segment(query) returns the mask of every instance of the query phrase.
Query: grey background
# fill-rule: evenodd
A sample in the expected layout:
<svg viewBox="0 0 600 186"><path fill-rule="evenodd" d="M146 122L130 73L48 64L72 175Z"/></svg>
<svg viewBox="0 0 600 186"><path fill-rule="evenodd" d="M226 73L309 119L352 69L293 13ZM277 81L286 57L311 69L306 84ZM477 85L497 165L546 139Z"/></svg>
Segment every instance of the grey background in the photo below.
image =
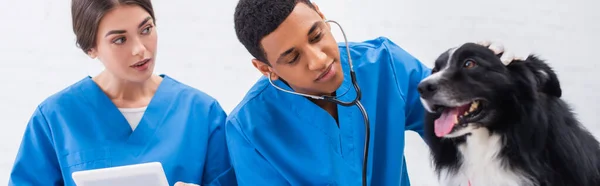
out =
<svg viewBox="0 0 600 186"><path fill-rule="evenodd" d="M435 0L316 0L327 18L337 20L345 29L350 41L360 41L385 35L430 66L437 55L446 49L468 41L493 40L503 43L506 49L522 56L532 52L548 60L557 71L563 87L565 100L571 103L579 118L596 136L600 136L598 110L599 100L596 91L600 90L600 85L594 80L598 66L597 57L600 28L600 13L593 12L599 8L598 1L588 0L559 1L555 0L516 0L494 1L460 0L449 1ZM70 1L31 0L27 1L0 0L0 86L0 183L6 183L26 124L35 107L45 98L88 75L94 75L102 70L101 63L90 59L75 47L74 36L71 29ZM236 1L232 0L195 1L189 0L154 0L159 34L159 46L156 73L164 73L210 94L217 98L228 113L233 108L260 74L252 67L249 55L235 37L232 16ZM414 132L407 132L406 153L409 171L413 185L437 185L430 168L427 149L421 139Z"/></svg>

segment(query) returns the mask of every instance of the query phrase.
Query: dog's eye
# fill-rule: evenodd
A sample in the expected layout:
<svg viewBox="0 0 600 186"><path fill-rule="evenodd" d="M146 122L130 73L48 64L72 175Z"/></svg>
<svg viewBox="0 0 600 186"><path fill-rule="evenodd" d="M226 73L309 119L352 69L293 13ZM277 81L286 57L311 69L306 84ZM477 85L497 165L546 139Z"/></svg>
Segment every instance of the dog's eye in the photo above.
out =
<svg viewBox="0 0 600 186"><path fill-rule="evenodd" d="M476 63L475 61L471 59L467 59L467 61L466 59L463 65L463 67L468 69L474 67L475 67Z"/></svg>

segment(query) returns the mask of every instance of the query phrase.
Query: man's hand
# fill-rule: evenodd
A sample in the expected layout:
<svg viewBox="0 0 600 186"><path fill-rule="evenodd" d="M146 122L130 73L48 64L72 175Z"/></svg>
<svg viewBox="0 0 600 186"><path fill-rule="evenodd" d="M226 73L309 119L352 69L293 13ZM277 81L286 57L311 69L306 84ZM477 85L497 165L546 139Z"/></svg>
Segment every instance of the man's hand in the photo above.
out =
<svg viewBox="0 0 600 186"><path fill-rule="evenodd" d="M523 60L526 58L515 56L515 54L511 52L506 52L503 45L502 44L498 42L484 41L479 41L481 42L477 42L477 44L487 47L491 50L500 58L503 63L503 64L507 65L511 63L512 61L517 60Z"/></svg>
<svg viewBox="0 0 600 186"><path fill-rule="evenodd" d="M174 186L200 186L197 184L188 183L180 182L176 182Z"/></svg>

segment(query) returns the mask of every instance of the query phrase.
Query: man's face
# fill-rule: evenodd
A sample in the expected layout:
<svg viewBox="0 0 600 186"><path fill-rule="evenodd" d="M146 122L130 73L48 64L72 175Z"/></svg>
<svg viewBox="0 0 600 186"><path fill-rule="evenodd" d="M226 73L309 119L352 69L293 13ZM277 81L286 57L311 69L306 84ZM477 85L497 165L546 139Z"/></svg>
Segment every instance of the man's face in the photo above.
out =
<svg viewBox="0 0 600 186"><path fill-rule="evenodd" d="M267 58L271 66L257 60L253 60L253 64L264 74L272 73L271 76L273 80L281 78L287 82L295 91L300 93L321 95L325 94L329 95L339 88L344 78L340 61L338 46L330 30L330 26L324 22L324 17L320 11L312 9L307 5L299 2L291 13L275 31L263 38L261 42Z"/></svg>

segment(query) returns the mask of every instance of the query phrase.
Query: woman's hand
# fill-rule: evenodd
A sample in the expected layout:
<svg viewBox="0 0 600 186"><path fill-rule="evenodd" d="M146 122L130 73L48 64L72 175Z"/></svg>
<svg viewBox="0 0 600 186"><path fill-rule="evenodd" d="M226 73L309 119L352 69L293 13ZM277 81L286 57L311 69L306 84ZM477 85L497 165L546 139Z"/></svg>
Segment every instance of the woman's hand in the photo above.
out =
<svg viewBox="0 0 600 186"><path fill-rule="evenodd" d="M174 186L201 186L197 184L188 183L180 182L176 182Z"/></svg>

